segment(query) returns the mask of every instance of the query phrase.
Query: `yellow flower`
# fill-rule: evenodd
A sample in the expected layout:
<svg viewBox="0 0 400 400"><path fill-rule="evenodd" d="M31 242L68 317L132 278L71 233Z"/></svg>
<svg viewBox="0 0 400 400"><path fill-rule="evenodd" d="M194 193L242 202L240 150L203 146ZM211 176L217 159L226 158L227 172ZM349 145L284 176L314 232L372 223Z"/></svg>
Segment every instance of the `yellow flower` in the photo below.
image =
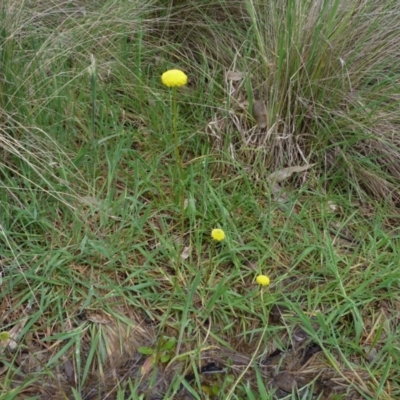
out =
<svg viewBox="0 0 400 400"><path fill-rule="evenodd" d="M10 337L10 336L9 332L5 331L4 331L0 333L0 341L4 341L9 339Z"/></svg>
<svg viewBox="0 0 400 400"><path fill-rule="evenodd" d="M211 233L212 238L218 241L221 241L225 239L225 232L221 229L213 229Z"/></svg>
<svg viewBox="0 0 400 400"><path fill-rule="evenodd" d="M258 277L257 275L256 281L259 285L264 286L268 286L270 283L270 278L268 276L264 275L259 275Z"/></svg>
<svg viewBox="0 0 400 400"><path fill-rule="evenodd" d="M173 69L167 71L162 74L161 79L163 84L168 87L179 87L187 84L187 79L188 81L187 75L182 71L177 69Z"/></svg>

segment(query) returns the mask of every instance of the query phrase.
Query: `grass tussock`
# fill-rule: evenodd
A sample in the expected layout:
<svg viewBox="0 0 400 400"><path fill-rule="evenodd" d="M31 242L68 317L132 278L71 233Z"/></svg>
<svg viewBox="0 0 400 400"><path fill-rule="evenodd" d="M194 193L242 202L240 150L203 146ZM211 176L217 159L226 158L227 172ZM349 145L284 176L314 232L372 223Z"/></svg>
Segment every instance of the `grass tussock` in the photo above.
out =
<svg viewBox="0 0 400 400"><path fill-rule="evenodd" d="M326 399L387 399L400 397L398 336L399 312L399 239L397 206L399 181L396 102L399 96L398 2L252 1L142 1L43 1L2 2L0 29L0 145L1 149L0 234L0 397L6 399L218 399L275 399L279 398ZM162 72L177 67L189 74L189 84L177 90L177 108L173 93L159 82ZM219 242L210 237L213 228L223 229L226 238ZM270 286L257 286L256 277L269 275ZM262 119L253 112L261 104Z"/></svg>
<svg viewBox="0 0 400 400"><path fill-rule="evenodd" d="M230 109L229 114L218 113L212 125L218 143L225 145L227 140L234 145L234 153L258 171L268 171L287 166L291 166L318 161L328 177L341 173L347 186L360 187L370 195L397 203L399 148L395 133L399 123L396 111L399 82L399 55L397 14L398 4L393 2L289 2L279 5L261 2L248 4L248 27L254 35L238 47L230 68L244 74L241 82L226 81L226 103ZM261 101L265 107L265 124L261 126L251 117L254 101Z"/></svg>

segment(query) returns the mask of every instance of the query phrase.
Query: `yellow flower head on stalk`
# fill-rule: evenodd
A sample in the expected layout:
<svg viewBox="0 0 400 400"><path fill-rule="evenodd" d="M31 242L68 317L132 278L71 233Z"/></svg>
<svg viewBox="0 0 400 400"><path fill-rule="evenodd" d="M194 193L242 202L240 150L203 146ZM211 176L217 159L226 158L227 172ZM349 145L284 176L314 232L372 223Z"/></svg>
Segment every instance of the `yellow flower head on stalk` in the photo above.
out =
<svg viewBox="0 0 400 400"><path fill-rule="evenodd" d="M167 71L162 74L161 79L163 84L168 87L178 87L183 86L187 84L188 77L187 76L183 71L177 69L173 69Z"/></svg>
<svg viewBox="0 0 400 400"><path fill-rule="evenodd" d="M9 339L10 337L10 336L9 332L5 331L4 331L0 333L0 341L4 341Z"/></svg>
<svg viewBox="0 0 400 400"><path fill-rule="evenodd" d="M211 235L214 240L221 241L225 239L225 232L221 229L213 229L211 233Z"/></svg>
<svg viewBox="0 0 400 400"><path fill-rule="evenodd" d="M259 275L258 277L257 275L256 281L259 285L264 286L268 286L270 283L270 278L268 276L264 275Z"/></svg>

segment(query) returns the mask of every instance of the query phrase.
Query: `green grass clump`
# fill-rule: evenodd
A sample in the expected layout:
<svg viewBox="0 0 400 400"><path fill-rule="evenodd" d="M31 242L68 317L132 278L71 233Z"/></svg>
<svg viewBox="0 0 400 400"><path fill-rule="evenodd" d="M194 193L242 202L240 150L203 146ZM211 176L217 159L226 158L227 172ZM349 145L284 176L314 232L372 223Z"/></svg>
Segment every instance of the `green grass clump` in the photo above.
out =
<svg viewBox="0 0 400 400"><path fill-rule="evenodd" d="M0 27L0 175L0 285L0 397L5 399L88 398L193 398L198 399L351 398L386 399L399 397L399 243L397 199L399 150L397 141L398 57L397 2L250 1L82 2L5 1L2 5ZM189 77L189 84L172 92L161 84L161 74L172 67L182 69ZM251 114L253 102L264 101L268 124L259 128ZM210 236L215 227L224 230L225 238L218 242ZM272 283L266 287L256 284L257 275L267 275ZM310 168L299 171L281 169L306 165Z"/></svg>

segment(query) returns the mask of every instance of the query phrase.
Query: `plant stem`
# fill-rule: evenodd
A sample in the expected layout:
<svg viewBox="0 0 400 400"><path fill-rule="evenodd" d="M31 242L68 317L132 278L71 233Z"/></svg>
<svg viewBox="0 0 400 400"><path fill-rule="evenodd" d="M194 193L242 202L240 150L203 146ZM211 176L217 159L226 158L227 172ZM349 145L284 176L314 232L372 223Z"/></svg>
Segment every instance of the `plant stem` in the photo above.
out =
<svg viewBox="0 0 400 400"><path fill-rule="evenodd" d="M204 283L206 285L211 284L211 282L208 282L210 278L212 271L214 258L216 253L216 244L215 240L212 240L211 245L209 260L209 262L206 271Z"/></svg>
<svg viewBox="0 0 400 400"><path fill-rule="evenodd" d="M93 147L95 144L95 127L96 105L96 82L97 76L96 63L95 59L93 55L91 55L91 64L90 68L91 82L91 98L92 106L91 119L92 141Z"/></svg>
<svg viewBox="0 0 400 400"><path fill-rule="evenodd" d="M182 159L180 154L179 147L177 128L177 117L178 113L177 106L177 90L174 86L173 91L173 125L174 139L175 155L177 160L179 172L179 192L181 215L181 225L180 240L178 248L178 266L179 264L181 250L183 246L184 228L184 175Z"/></svg>

